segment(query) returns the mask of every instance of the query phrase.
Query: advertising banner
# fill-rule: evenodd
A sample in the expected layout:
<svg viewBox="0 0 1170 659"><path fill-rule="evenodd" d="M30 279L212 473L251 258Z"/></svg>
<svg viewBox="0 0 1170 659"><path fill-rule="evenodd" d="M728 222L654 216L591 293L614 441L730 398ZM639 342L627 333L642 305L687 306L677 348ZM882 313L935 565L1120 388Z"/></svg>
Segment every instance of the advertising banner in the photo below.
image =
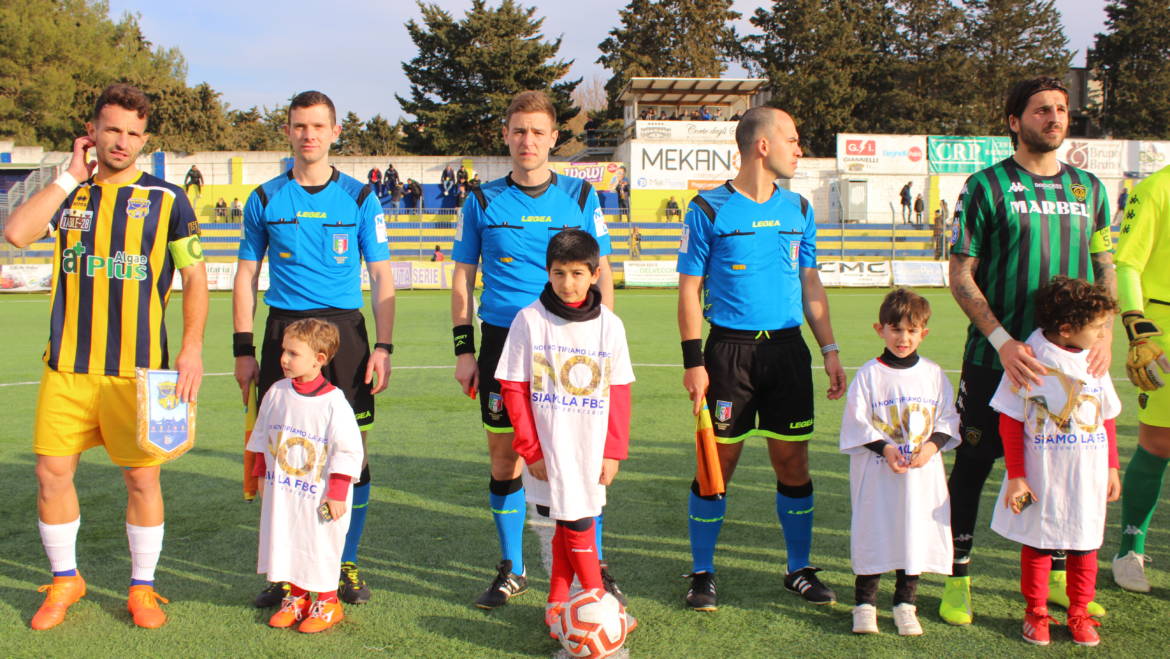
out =
<svg viewBox="0 0 1170 659"><path fill-rule="evenodd" d="M549 162L548 166L554 171L560 174L583 179L589 182L596 190L609 191L614 190L617 183L624 174L624 164L619 162Z"/></svg>
<svg viewBox="0 0 1170 659"><path fill-rule="evenodd" d="M53 266L49 264L17 264L0 266L0 292L30 292L49 291L51 287L51 281Z"/></svg>
<svg viewBox="0 0 1170 659"><path fill-rule="evenodd" d="M734 135L738 122L726 121L654 121L638 120L636 124L636 139L652 141L709 141L734 143Z"/></svg>
<svg viewBox="0 0 1170 659"><path fill-rule="evenodd" d="M839 287L887 287L891 285L891 270L889 261L823 261L818 264L821 280L824 286Z"/></svg>
<svg viewBox="0 0 1170 659"><path fill-rule="evenodd" d="M411 276L409 280L413 289L425 289L429 290L450 289L455 265L454 261L443 261L439 262L411 262Z"/></svg>
<svg viewBox="0 0 1170 659"><path fill-rule="evenodd" d="M406 261L392 261L391 264L396 289L410 289L412 286L412 262ZM363 267L363 288L368 289L368 274Z"/></svg>
<svg viewBox="0 0 1170 659"><path fill-rule="evenodd" d="M236 262L209 262L205 264L207 273L208 285L208 289L214 291L219 291L232 290L234 285L234 278L236 271Z"/></svg>
<svg viewBox="0 0 1170 659"><path fill-rule="evenodd" d="M897 286L924 287L939 287L947 285L946 276L947 264L943 262L931 261L894 261L892 265L893 284Z"/></svg>
<svg viewBox="0 0 1170 659"><path fill-rule="evenodd" d="M902 174L923 175L927 173L927 141L926 136L851 134L837 134L837 155L838 171L854 174L866 173L875 174Z"/></svg>
<svg viewBox="0 0 1170 659"><path fill-rule="evenodd" d="M734 141L724 144L701 144L680 142L670 143L649 143L636 141L631 144L631 184L639 190L665 190L706 189L722 183L736 175L741 160Z"/></svg>
<svg viewBox="0 0 1170 659"><path fill-rule="evenodd" d="M1125 175L1127 150L1125 141L1117 140L1066 139L1057 150L1057 159L1076 167L1086 170L1101 178L1119 178Z"/></svg>
<svg viewBox="0 0 1170 659"><path fill-rule="evenodd" d="M967 174L974 173L992 165L1008 157L1013 153L1010 138L1003 136L929 136L927 140L929 167L931 174Z"/></svg>
<svg viewBox="0 0 1170 659"><path fill-rule="evenodd" d="M625 283L626 287L668 287L672 288L678 286L678 275L676 271L677 261L673 260L657 260L655 261L625 261L623 265L624 269Z"/></svg>
<svg viewBox="0 0 1170 659"><path fill-rule="evenodd" d="M1127 141L1126 176L1138 178L1147 176L1170 164L1170 142L1164 141Z"/></svg>

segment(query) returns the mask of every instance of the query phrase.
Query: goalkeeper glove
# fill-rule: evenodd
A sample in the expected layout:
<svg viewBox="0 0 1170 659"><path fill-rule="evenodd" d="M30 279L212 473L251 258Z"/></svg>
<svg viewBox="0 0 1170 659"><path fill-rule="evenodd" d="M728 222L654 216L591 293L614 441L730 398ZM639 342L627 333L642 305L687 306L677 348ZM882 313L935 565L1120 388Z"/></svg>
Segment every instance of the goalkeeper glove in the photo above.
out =
<svg viewBox="0 0 1170 659"><path fill-rule="evenodd" d="M1170 364L1162 349L1150 338L1162 335L1162 331L1151 321L1138 312L1130 312L1122 315L1122 321L1127 333L1130 343L1126 364L1127 374L1132 383L1144 391L1151 391L1164 386L1164 380L1158 372L1159 368L1163 373L1170 372Z"/></svg>

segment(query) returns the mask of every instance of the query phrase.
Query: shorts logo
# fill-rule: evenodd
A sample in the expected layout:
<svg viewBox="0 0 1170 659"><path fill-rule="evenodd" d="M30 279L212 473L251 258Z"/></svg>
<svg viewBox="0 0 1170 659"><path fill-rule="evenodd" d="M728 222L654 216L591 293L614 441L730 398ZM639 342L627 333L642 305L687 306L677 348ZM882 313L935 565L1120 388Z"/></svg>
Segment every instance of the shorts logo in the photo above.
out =
<svg viewBox="0 0 1170 659"><path fill-rule="evenodd" d="M728 401L716 400L716 418L721 422L728 422L732 415L733 403Z"/></svg>
<svg viewBox="0 0 1170 659"><path fill-rule="evenodd" d="M90 231L92 225L93 211L85 210L78 210L70 208L62 211L58 224L58 229L63 230Z"/></svg>
<svg viewBox="0 0 1170 659"><path fill-rule="evenodd" d="M801 244L801 240L790 240L789 243L789 253L790 261L795 262L798 257Z"/></svg>
<svg viewBox="0 0 1170 659"><path fill-rule="evenodd" d="M332 239L332 247L335 254L342 255L347 254L349 247L349 238L348 234L333 234Z"/></svg>
<svg viewBox="0 0 1170 659"><path fill-rule="evenodd" d="M151 203L149 199L138 199L132 198L127 201L126 208L126 214L128 218L138 221L144 220L150 209Z"/></svg>
<svg viewBox="0 0 1170 659"><path fill-rule="evenodd" d="M496 414L501 412L503 406L501 394L492 392L494 393L489 393L488 408L489 412Z"/></svg>
<svg viewBox="0 0 1170 659"><path fill-rule="evenodd" d="M1087 188L1082 184L1077 183L1070 186L1070 191L1074 198L1079 202L1083 202L1087 196Z"/></svg>
<svg viewBox="0 0 1170 659"><path fill-rule="evenodd" d="M981 440L981 430L977 428L967 428L965 435L965 440L968 445L973 446L978 446Z"/></svg>

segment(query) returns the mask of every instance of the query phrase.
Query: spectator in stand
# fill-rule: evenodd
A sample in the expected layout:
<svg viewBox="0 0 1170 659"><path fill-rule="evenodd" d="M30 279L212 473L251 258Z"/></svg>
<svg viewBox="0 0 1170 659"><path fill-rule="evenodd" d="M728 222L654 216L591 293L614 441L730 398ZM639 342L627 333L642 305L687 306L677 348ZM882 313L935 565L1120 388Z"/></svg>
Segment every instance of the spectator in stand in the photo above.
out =
<svg viewBox="0 0 1170 659"><path fill-rule="evenodd" d="M935 211L934 217L932 225L933 230L932 235L935 248L935 260L942 260L944 252L946 230L946 216L944 210L941 208Z"/></svg>
<svg viewBox="0 0 1170 659"><path fill-rule="evenodd" d="M700 108L700 119L704 121L711 120L711 115L705 105Z"/></svg>
<svg viewBox="0 0 1170 659"><path fill-rule="evenodd" d="M900 191L900 198L902 210L903 223L909 223L912 198L911 193L912 181L906 184Z"/></svg>
<svg viewBox="0 0 1170 659"><path fill-rule="evenodd" d="M630 212L630 190L629 183L626 177L626 172L625 167L620 167L615 184L615 191L617 195L620 214L627 221L631 221Z"/></svg>
<svg viewBox="0 0 1170 659"><path fill-rule="evenodd" d="M677 107L674 112L670 115L669 120L674 121L678 120L678 116Z"/></svg>
<svg viewBox="0 0 1170 659"><path fill-rule="evenodd" d="M444 261L444 255L441 250L439 245L435 245L431 260L433 262L440 262Z"/></svg>
<svg viewBox="0 0 1170 659"><path fill-rule="evenodd" d="M730 121L739 121L741 117L740 113L737 112L731 116Z"/></svg>
<svg viewBox="0 0 1170 659"><path fill-rule="evenodd" d="M227 218L228 205L224 198L220 197L217 201L214 208L214 215L217 222L224 222Z"/></svg>
<svg viewBox="0 0 1170 659"><path fill-rule="evenodd" d="M476 189L480 187L481 183L478 173L476 173L471 179L468 183L469 189Z"/></svg>
<svg viewBox="0 0 1170 659"><path fill-rule="evenodd" d="M400 178L392 163L389 162L383 177L383 184L385 187L385 191L392 194L395 189L399 187L400 183Z"/></svg>
<svg viewBox="0 0 1170 659"><path fill-rule="evenodd" d="M381 170L375 166L369 170L367 178L370 188L379 198L383 193Z"/></svg>
<svg viewBox="0 0 1170 659"><path fill-rule="evenodd" d="M680 207L674 196L671 196L665 207L665 214L667 221L676 220L681 217L681 212Z"/></svg>
<svg viewBox="0 0 1170 659"><path fill-rule="evenodd" d="M440 186L441 184L441 196L446 197L451 193L455 185L455 176L452 167L448 164L444 169L441 175Z"/></svg>
<svg viewBox="0 0 1170 659"><path fill-rule="evenodd" d="M203 176L198 167L193 164L186 174L184 184L184 188L188 196L195 200L201 193L204 181ZM195 186L195 192L193 196L191 193L191 187Z"/></svg>
<svg viewBox="0 0 1170 659"><path fill-rule="evenodd" d="M468 184L465 182L460 182L456 188L456 209L462 209L467 193Z"/></svg>
<svg viewBox="0 0 1170 659"><path fill-rule="evenodd" d="M408 179L407 184L407 190L412 208L417 212L421 212L423 204L423 190L420 183L419 183L413 179Z"/></svg>
<svg viewBox="0 0 1170 659"><path fill-rule="evenodd" d="M243 205L237 197L232 200L230 210L230 214L232 222L241 222L243 218Z"/></svg>
<svg viewBox="0 0 1170 659"><path fill-rule="evenodd" d="M467 170L465 166L461 165L456 175L456 185L466 184L468 181L468 174Z"/></svg>
<svg viewBox="0 0 1170 659"><path fill-rule="evenodd" d="M914 208L916 223L921 224L923 221L923 216L925 208L925 204L921 194L918 194L915 199L914 204Z"/></svg>
<svg viewBox="0 0 1170 659"><path fill-rule="evenodd" d="M640 258L641 251L641 234L637 227L631 227L629 243L630 258L635 260Z"/></svg>
<svg viewBox="0 0 1170 659"><path fill-rule="evenodd" d="M396 181L390 189L391 207L394 213L398 213L402 210L403 204L403 198L405 193L403 185L400 181Z"/></svg>

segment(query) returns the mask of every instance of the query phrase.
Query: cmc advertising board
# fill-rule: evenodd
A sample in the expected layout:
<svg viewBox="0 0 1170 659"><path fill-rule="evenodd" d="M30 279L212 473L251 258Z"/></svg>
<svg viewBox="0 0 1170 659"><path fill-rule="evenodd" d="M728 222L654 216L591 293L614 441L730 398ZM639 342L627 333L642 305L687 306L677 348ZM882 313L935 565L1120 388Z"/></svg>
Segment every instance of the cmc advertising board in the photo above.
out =
<svg viewBox="0 0 1170 659"><path fill-rule="evenodd" d="M1124 176L1126 160L1126 142L1118 140L1100 140L1066 139L1056 152L1058 160L1088 171L1101 178L1119 178Z"/></svg>
<svg viewBox="0 0 1170 659"><path fill-rule="evenodd" d="M733 142L735 130L739 122L723 121L652 121L638 120L635 127L635 137L642 140L655 141L704 141Z"/></svg>
<svg viewBox="0 0 1170 659"><path fill-rule="evenodd" d="M740 162L738 150L733 140L726 144L701 144L677 142L653 143L636 140L631 145L631 177L634 187L643 190L663 190L708 189L736 176Z"/></svg>
<svg viewBox="0 0 1170 659"><path fill-rule="evenodd" d="M990 166L1012 155L1013 151L1010 138L998 136L928 136L927 141L930 173L935 174L967 174L974 173Z"/></svg>
<svg viewBox="0 0 1170 659"><path fill-rule="evenodd" d="M927 173L926 136L873 135L863 134L838 134L837 139L837 155L838 171L854 174L866 173L875 174L916 174L921 175Z"/></svg>
<svg viewBox="0 0 1170 659"><path fill-rule="evenodd" d="M821 280L824 286L839 287L885 287L891 285L891 269L889 261L821 261L818 265Z"/></svg>

